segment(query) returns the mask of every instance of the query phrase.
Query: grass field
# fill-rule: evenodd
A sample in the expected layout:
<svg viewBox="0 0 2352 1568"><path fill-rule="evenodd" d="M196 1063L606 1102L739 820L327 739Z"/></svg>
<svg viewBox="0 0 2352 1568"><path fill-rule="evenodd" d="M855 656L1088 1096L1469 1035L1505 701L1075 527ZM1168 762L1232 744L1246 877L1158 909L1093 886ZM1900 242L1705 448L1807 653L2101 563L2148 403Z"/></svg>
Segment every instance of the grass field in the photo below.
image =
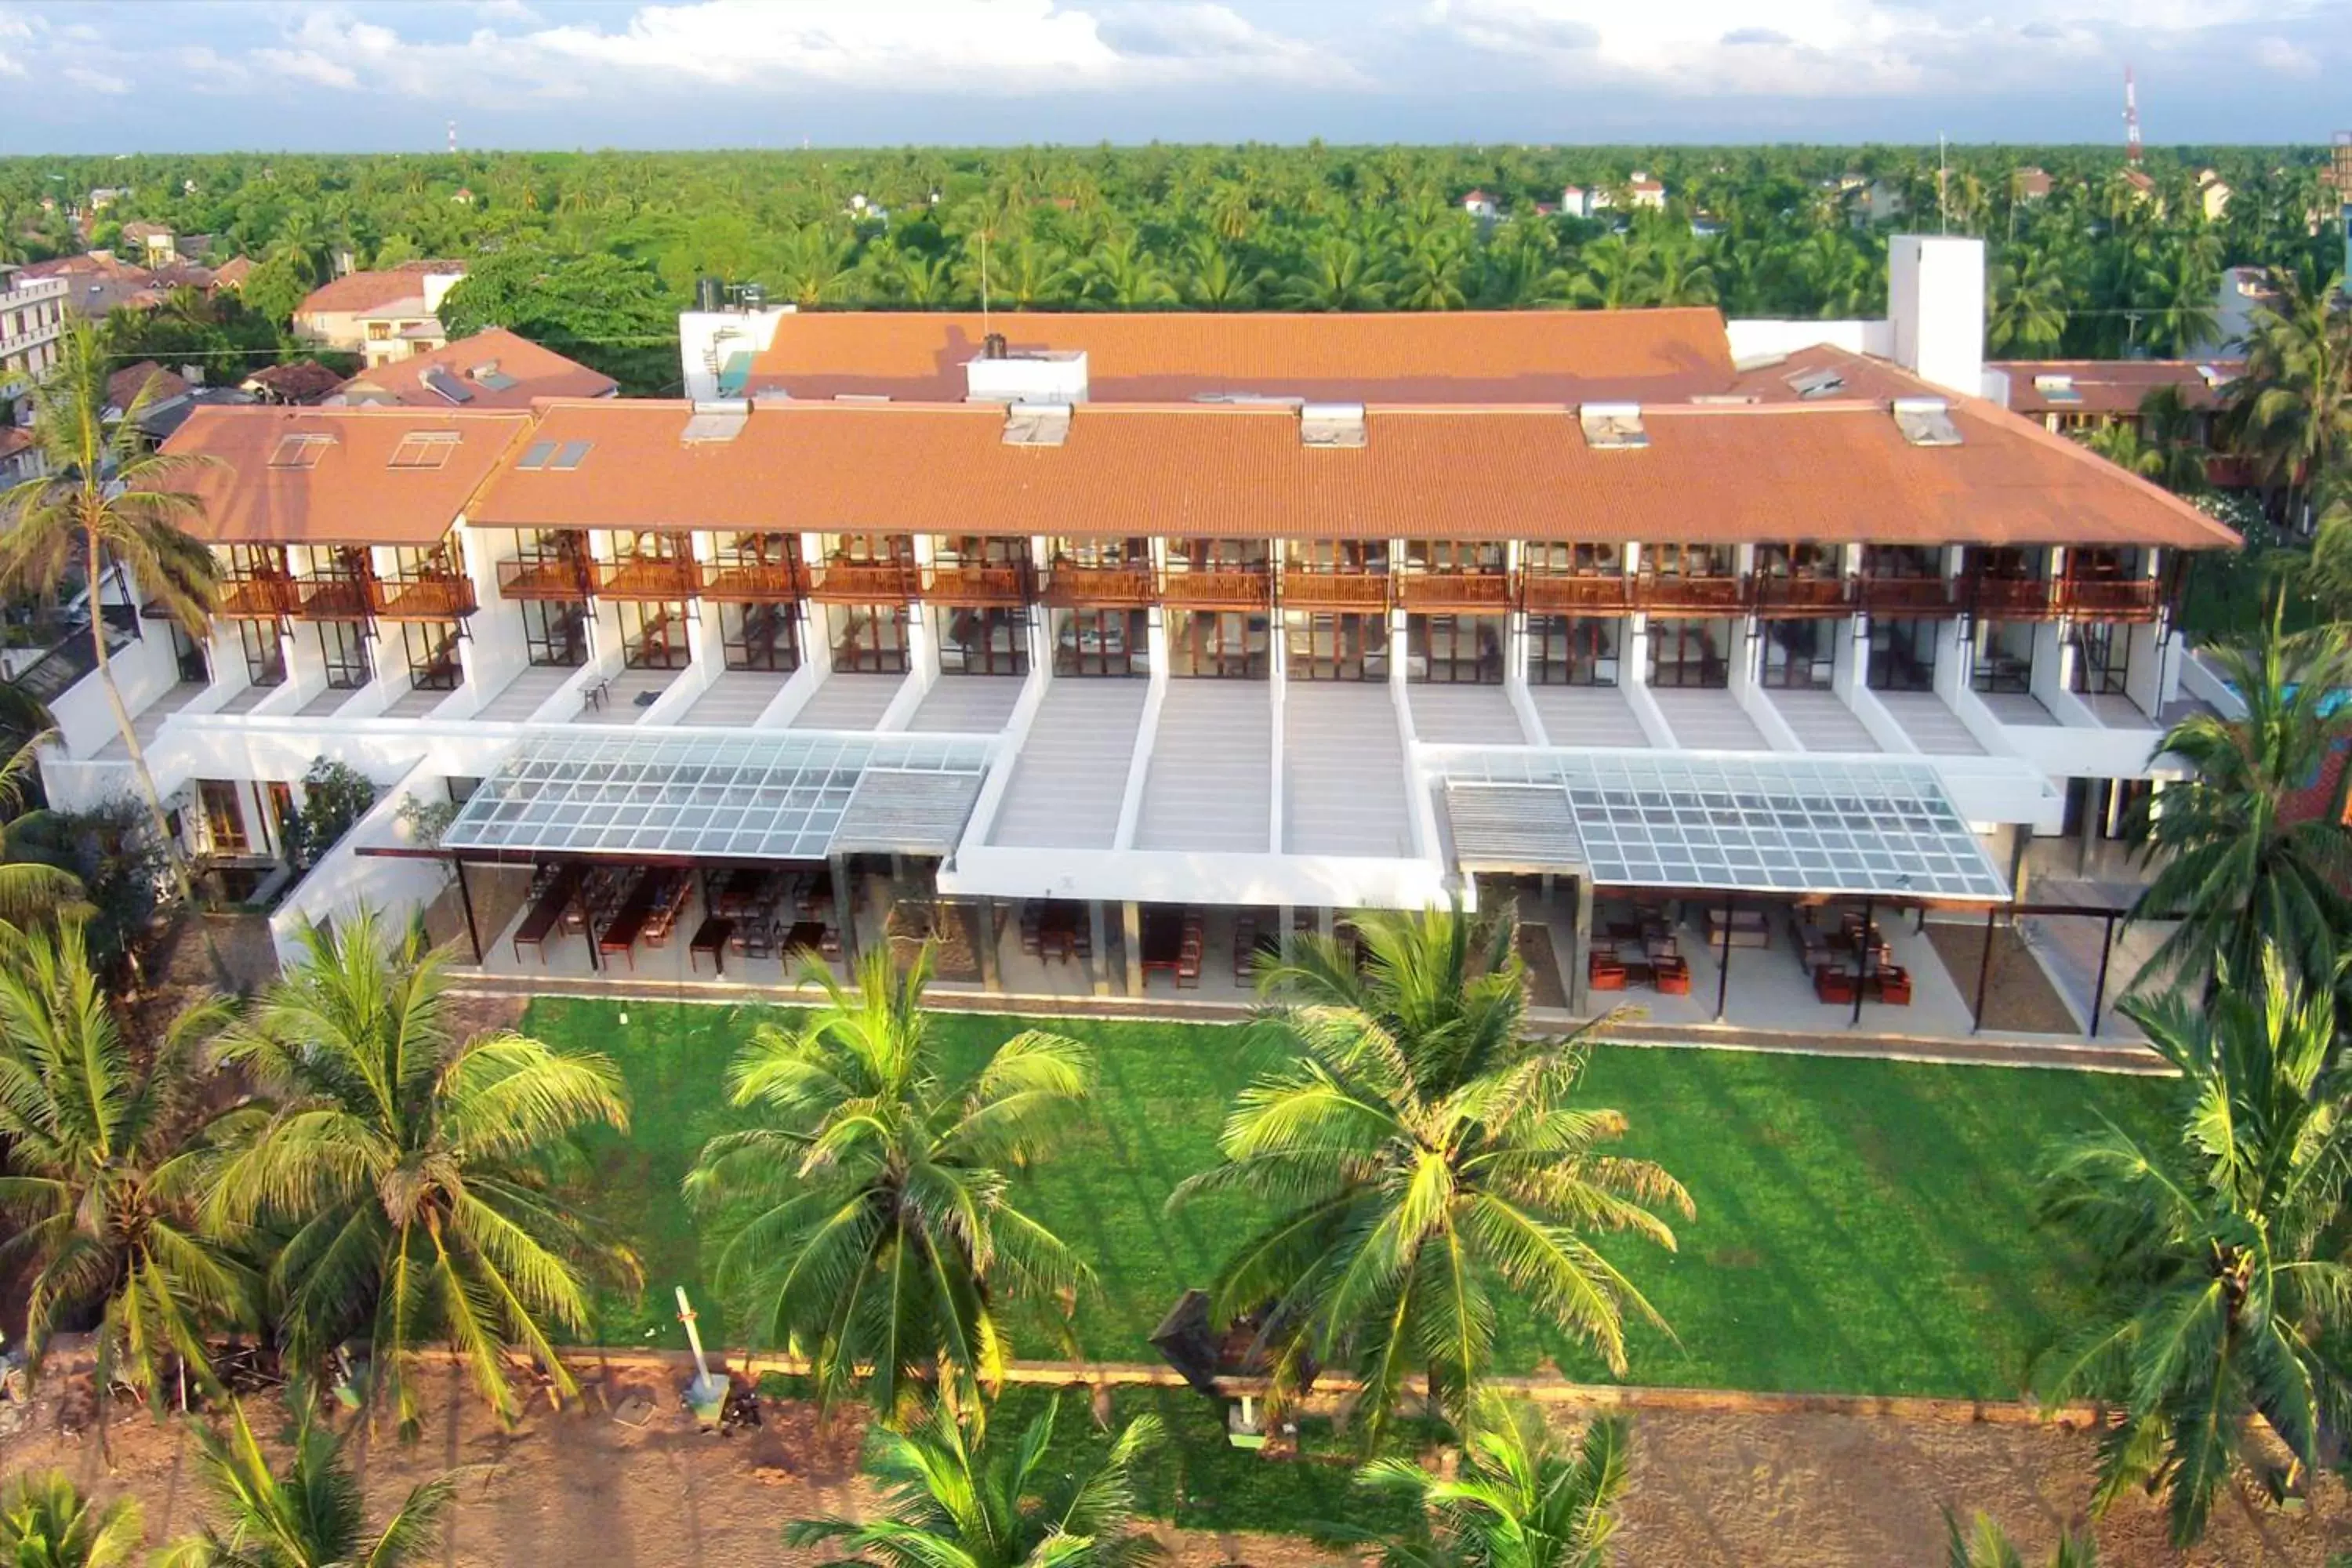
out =
<svg viewBox="0 0 2352 1568"><path fill-rule="evenodd" d="M2018 1392L2030 1358L2055 1331L2078 1281L2077 1259L2032 1224L2031 1169L2047 1139L2105 1115L2127 1125L2148 1123L2168 1090L2162 1080L1692 1050L1601 1047L1586 1081L1590 1102L1623 1110L1633 1128L1624 1151L1657 1159L1688 1185L1699 1210L1674 1256L1634 1245L1611 1247L1675 1329L1673 1340L1644 1331L1633 1342L1634 1382L1742 1388L1998 1396ZM1023 1203L1095 1266L1102 1289L1081 1308L1079 1335L1088 1354L1108 1360L1153 1360L1146 1335L1184 1287L1209 1282L1223 1250L1254 1217L1237 1197L1167 1216L1161 1205L1175 1183L1213 1160L1215 1135L1232 1095L1280 1048L1265 1032L1237 1026L1077 1022L1059 1026L1097 1050L1101 1087L1090 1114L1045 1163L1020 1179ZM524 1026L566 1047L608 1051L628 1077L635 1120L632 1137L598 1140L596 1208L635 1241L647 1268L645 1301L606 1301L597 1337L609 1344L677 1336L668 1287L687 1283L709 1328L724 1326L726 1310L706 1286L697 1220L677 1194L701 1141L737 1118L724 1104L722 1072L758 1010L551 1000L534 1002ZM1501 1369L1599 1376L1599 1367L1506 1311ZM1018 1020L941 1015L935 1022L945 1050L968 1063L1023 1026Z"/></svg>

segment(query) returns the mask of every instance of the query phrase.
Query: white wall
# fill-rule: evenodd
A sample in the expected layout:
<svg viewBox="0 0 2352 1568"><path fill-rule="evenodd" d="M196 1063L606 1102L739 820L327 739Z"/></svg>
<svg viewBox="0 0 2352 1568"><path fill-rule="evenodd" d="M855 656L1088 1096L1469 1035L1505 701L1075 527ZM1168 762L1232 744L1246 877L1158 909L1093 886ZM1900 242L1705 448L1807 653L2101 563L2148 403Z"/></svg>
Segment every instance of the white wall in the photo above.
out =
<svg viewBox="0 0 2352 1568"><path fill-rule="evenodd" d="M1964 395L1979 395L1982 390L1985 289L1983 241L1969 236L1895 236L1889 242L1889 317L1893 331L1892 358L1926 379Z"/></svg>
<svg viewBox="0 0 2352 1568"><path fill-rule="evenodd" d="M178 681L177 662L169 631L158 623L142 626L144 635L109 655L117 689L133 719ZM68 755L87 760L120 737L120 731L103 682L95 668L48 705Z"/></svg>
<svg viewBox="0 0 2352 1568"><path fill-rule="evenodd" d="M679 319L681 364L687 397L696 401L710 401L719 396L718 372L731 353L740 351L756 352L771 345L779 320L793 311L793 306L779 306L754 312L733 310L681 312Z"/></svg>
<svg viewBox="0 0 2352 1568"><path fill-rule="evenodd" d="M1893 358L1893 336L1890 322L1879 320L1823 321L1755 319L1727 321L1726 326L1731 357L1737 364L1767 362L1822 343L1854 353Z"/></svg>
<svg viewBox="0 0 2352 1568"><path fill-rule="evenodd" d="M360 846L408 845L413 839L398 815L403 802L412 797L429 804L446 798L444 774L420 762L398 778L331 849L316 863L270 917L271 937L282 966L299 957L299 937L306 925L346 919L365 905L384 913L391 936L404 932L414 915L430 903L450 879L447 865L441 860L366 856L356 853Z"/></svg>

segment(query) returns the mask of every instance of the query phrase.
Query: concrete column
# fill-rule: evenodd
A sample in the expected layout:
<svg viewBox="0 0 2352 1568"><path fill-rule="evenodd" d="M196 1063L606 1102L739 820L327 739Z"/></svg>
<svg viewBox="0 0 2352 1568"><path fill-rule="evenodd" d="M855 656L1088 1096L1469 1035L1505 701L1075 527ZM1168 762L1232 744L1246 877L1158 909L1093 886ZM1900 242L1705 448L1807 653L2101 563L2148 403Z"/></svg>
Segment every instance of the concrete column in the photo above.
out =
<svg viewBox="0 0 2352 1568"><path fill-rule="evenodd" d="M996 917L999 905L993 899L982 898L978 901L976 943L982 983L986 993L996 994L1003 991Z"/></svg>
<svg viewBox="0 0 2352 1568"><path fill-rule="evenodd" d="M1579 875L1573 879L1574 914L1568 978L1570 1010L1580 1016L1590 1012L1589 963L1593 920L1593 892L1590 876Z"/></svg>
<svg viewBox="0 0 2352 1568"><path fill-rule="evenodd" d="M1315 910L1317 933L1328 940L1333 937L1336 921L1334 909L1321 906Z"/></svg>
<svg viewBox="0 0 2352 1568"><path fill-rule="evenodd" d="M1111 994L1108 973L1108 933L1103 903L1100 900L1089 900L1087 904L1093 973L1092 987L1094 994L1104 996Z"/></svg>
<svg viewBox="0 0 2352 1568"><path fill-rule="evenodd" d="M1140 905L1129 900L1121 904L1121 933L1126 994L1139 998L1144 995L1144 979L1140 952Z"/></svg>
<svg viewBox="0 0 2352 1568"><path fill-rule="evenodd" d="M840 931L843 961L854 975L859 959L855 923L856 901L850 878L848 857L835 854L827 858L834 893L835 921Z"/></svg>

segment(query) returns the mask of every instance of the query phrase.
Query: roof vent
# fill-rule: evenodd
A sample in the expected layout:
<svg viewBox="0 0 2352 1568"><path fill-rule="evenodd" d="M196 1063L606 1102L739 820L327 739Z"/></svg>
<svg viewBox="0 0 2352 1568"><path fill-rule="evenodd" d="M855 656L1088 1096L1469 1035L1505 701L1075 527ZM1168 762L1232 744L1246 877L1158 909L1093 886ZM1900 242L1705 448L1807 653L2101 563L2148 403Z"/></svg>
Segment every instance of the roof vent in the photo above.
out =
<svg viewBox="0 0 2352 1568"><path fill-rule="evenodd" d="M1003 360L1008 357L1008 342L1004 334L992 331L983 337L982 358L987 360Z"/></svg>
<svg viewBox="0 0 2352 1568"><path fill-rule="evenodd" d="M1361 404L1305 403L1300 406L1300 434L1303 444L1309 447L1344 448L1364 447L1367 439L1366 408Z"/></svg>
<svg viewBox="0 0 2352 1568"><path fill-rule="evenodd" d="M1016 404L1009 406L1002 437L1003 444L1015 446L1060 447L1066 444L1072 425L1073 406L1066 404Z"/></svg>
<svg viewBox="0 0 2352 1568"><path fill-rule="evenodd" d="M698 405L681 430L680 442L687 445L730 442L740 434L748 421L748 408L740 406Z"/></svg>
<svg viewBox="0 0 2352 1568"><path fill-rule="evenodd" d="M1954 447L1961 444L1961 435L1952 417L1949 404L1942 398L1911 397L1895 399L1891 406L1895 420L1907 443L1920 447Z"/></svg>
<svg viewBox="0 0 2352 1568"><path fill-rule="evenodd" d="M1783 379L1801 400L1814 400L1833 396L1845 389L1846 382L1843 373L1832 369L1817 368L1794 373Z"/></svg>
<svg viewBox="0 0 2352 1568"><path fill-rule="evenodd" d="M1586 403L1578 409L1580 424L1587 445L1593 449L1640 449L1649 446L1649 437L1643 425L1641 405L1632 403Z"/></svg>

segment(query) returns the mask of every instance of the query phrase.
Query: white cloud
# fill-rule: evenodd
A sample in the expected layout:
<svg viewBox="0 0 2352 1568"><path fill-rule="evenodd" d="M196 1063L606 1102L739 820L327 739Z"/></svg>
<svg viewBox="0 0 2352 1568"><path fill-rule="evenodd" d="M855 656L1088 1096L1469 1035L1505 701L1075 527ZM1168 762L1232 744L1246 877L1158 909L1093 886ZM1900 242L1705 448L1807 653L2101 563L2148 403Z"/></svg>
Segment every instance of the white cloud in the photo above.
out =
<svg viewBox="0 0 2352 1568"><path fill-rule="evenodd" d="M64 79L88 91L110 96L125 95L131 91L131 82L126 77L79 65L64 67L59 73Z"/></svg>
<svg viewBox="0 0 2352 1568"><path fill-rule="evenodd" d="M2256 39L2252 51L2253 61L2265 69L2291 77L2310 78L2317 76L2321 68L2321 62L2313 53L2284 37L2273 35Z"/></svg>

